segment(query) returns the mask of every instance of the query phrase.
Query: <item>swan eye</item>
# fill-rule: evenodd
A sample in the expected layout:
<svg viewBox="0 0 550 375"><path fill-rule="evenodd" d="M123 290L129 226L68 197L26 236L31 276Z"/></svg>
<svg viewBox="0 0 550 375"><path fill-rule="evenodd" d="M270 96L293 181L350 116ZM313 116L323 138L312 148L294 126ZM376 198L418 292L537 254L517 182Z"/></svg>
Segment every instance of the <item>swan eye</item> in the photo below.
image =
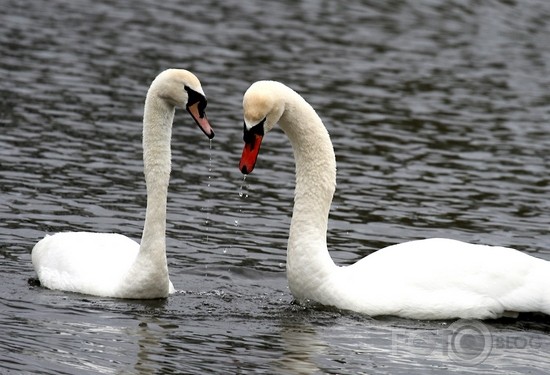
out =
<svg viewBox="0 0 550 375"><path fill-rule="evenodd" d="M198 105L199 115L202 119L203 118L205 114L205 109L207 105L207 101L205 97L201 94L194 90L186 86L184 86L185 90L187 91L188 97L187 107L189 107L198 102Z"/></svg>
<svg viewBox="0 0 550 375"><path fill-rule="evenodd" d="M247 129L245 122L243 125L244 127L243 134L243 140L246 144L247 143L253 142L254 138L255 135L264 136L264 126L263 126L266 120L266 118L265 118L257 124L252 127L253 128Z"/></svg>

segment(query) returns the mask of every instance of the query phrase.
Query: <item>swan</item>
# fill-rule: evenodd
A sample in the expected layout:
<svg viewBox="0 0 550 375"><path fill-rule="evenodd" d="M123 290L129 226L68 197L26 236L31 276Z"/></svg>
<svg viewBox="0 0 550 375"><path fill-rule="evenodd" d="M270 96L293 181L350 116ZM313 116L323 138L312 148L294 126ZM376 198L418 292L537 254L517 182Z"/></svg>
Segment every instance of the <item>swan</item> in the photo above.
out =
<svg viewBox="0 0 550 375"><path fill-rule="evenodd" d="M264 135L278 123L290 141L294 152L296 180L294 204L288 240L286 268L289 288L296 301L303 304L314 303L376 316L385 315L416 319L440 320L460 318L471 319L491 319L505 316L516 317L519 312L536 312L550 314L550 262L510 248L472 244L451 239L437 238L410 241L383 248L348 266L336 266L330 256L326 241L328 216L336 184L336 166L334 150L327 130L313 108L296 91L277 81L258 81L250 86L243 98L244 126L244 147L238 168L246 175L253 171Z"/></svg>
<svg viewBox="0 0 550 375"><path fill-rule="evenodd" d="M143 121L143 149L144 171L147 193L147 205L144 227L140 244L123 235L112 233L64 232L44 236L32 249L32 262L41 285L50 289L74 292L96 296L135 299L165 298L175 290L168 273L165 239L167 194L171 167L171 151L170 146L172 125L176 107L185 107L192 117L209 139L214 138L214 133L205 114L206 98L198 78L189 71L181 69L167 69L159 74L153 81L147 93L145 101Z"/></svg>

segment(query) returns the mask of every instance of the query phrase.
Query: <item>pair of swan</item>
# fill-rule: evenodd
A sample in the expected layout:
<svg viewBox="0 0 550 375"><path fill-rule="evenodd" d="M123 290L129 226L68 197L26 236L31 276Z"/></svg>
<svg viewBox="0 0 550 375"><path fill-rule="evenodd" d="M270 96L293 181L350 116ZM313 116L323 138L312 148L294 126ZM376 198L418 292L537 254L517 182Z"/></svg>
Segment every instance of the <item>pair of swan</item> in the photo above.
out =
<svg viewBox="0 0 550 375"><path fill-rule="evenodd" d="M336 184L336 167L334 151L327 130L313 108L297 93L283 84L272 81L258 81L249 88L243 98L244 124L244 147L239 166L242 173L249 174L254 168L263 138L278 122L293 146L296 165L295 199L287 250L287 274L290 290L298 302L312 302L371 315L391 315L417 319L492 318L515 315L519 312L542 312L550 315L550 262L530 256L510 248L476 245L448 239L438 238L406 242L384 248L349 266L340 267L334 264L327 249L326 238L328 216ZM114 234L60 233L41 240L32 251L33 262L41 283L46 287L83 293L124 298L164 298L175 289L169 281L165 250L166 197L170 168L170 132L175 106L187 105L188 110L207 136L214 137L204 113L206 100L197 78L187 71L170 70L158 75L147 94L144 119L144 159L148 198L146 220L141 245L123 236Z"/></svg>

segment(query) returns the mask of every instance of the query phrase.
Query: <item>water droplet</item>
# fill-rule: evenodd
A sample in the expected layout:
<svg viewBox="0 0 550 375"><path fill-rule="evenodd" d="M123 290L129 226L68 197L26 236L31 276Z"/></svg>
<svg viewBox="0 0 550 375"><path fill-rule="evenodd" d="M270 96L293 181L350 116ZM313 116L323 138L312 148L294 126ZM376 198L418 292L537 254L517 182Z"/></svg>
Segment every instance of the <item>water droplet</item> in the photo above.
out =
<svg viewBox="0 0 550 375"><path fill-rule="evenodd" d="M249 194L245 192L246 184L245 185L246 175L243 175L243 182L241 184L239 191L239 197L243 198L248 198Z"/></svg>

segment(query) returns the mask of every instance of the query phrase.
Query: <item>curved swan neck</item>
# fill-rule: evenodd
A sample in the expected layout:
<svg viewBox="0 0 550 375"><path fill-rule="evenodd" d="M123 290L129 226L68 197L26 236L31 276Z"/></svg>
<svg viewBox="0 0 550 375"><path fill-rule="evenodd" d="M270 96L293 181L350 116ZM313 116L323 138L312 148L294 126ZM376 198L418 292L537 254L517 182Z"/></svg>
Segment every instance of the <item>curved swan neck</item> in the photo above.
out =
<svg viewBox="0 0 550 375"><path fill-rule="evenodd" d="M159 255L159 259L166 264L165 247L166 213L168 187L171 168L171 151L170 146L172 125L174 117L175 108L155 94L152 87L147 96L144 110L143 131L143 149L144 171L147 189L147 205L145 221L140 250L140 255L152 252Z"/></svg>
<svg viewBox="0 0 550 375"><path fill-rule="evenodd" d="M289 275L290 288L297 297L302 293L294 288L307 288L308 283L307 279L311 280L311 287L315 284L314 279L327 277L335 266L328 252L326 240L328 217L336 183L336 165L335 156L328 132L316 112L302 97L292 90L287 88L288 92L284 92L285 110L278 123L288 137L292 145L296 164L296 176L295 201L289 237L287 257L287 271ZM291 281L296 278L300 278L300 286L295 286Z"/></svg>
<svg viewBox="0 0 550 375"><path fill-rule="evenodd" d="M171 165L171 152L170 147L172 123L174 118L175 108L159 96L154 83L153 83L146 97L143 122L143 149L144 171L147 190L147 206L144 227L139 251L135 260L125 276L121 286L126 295L131 295L135 298L154 298L159 296L168 295L169 287L168 269L166 255L166 243L165 239L167 196Z"/></svg>

